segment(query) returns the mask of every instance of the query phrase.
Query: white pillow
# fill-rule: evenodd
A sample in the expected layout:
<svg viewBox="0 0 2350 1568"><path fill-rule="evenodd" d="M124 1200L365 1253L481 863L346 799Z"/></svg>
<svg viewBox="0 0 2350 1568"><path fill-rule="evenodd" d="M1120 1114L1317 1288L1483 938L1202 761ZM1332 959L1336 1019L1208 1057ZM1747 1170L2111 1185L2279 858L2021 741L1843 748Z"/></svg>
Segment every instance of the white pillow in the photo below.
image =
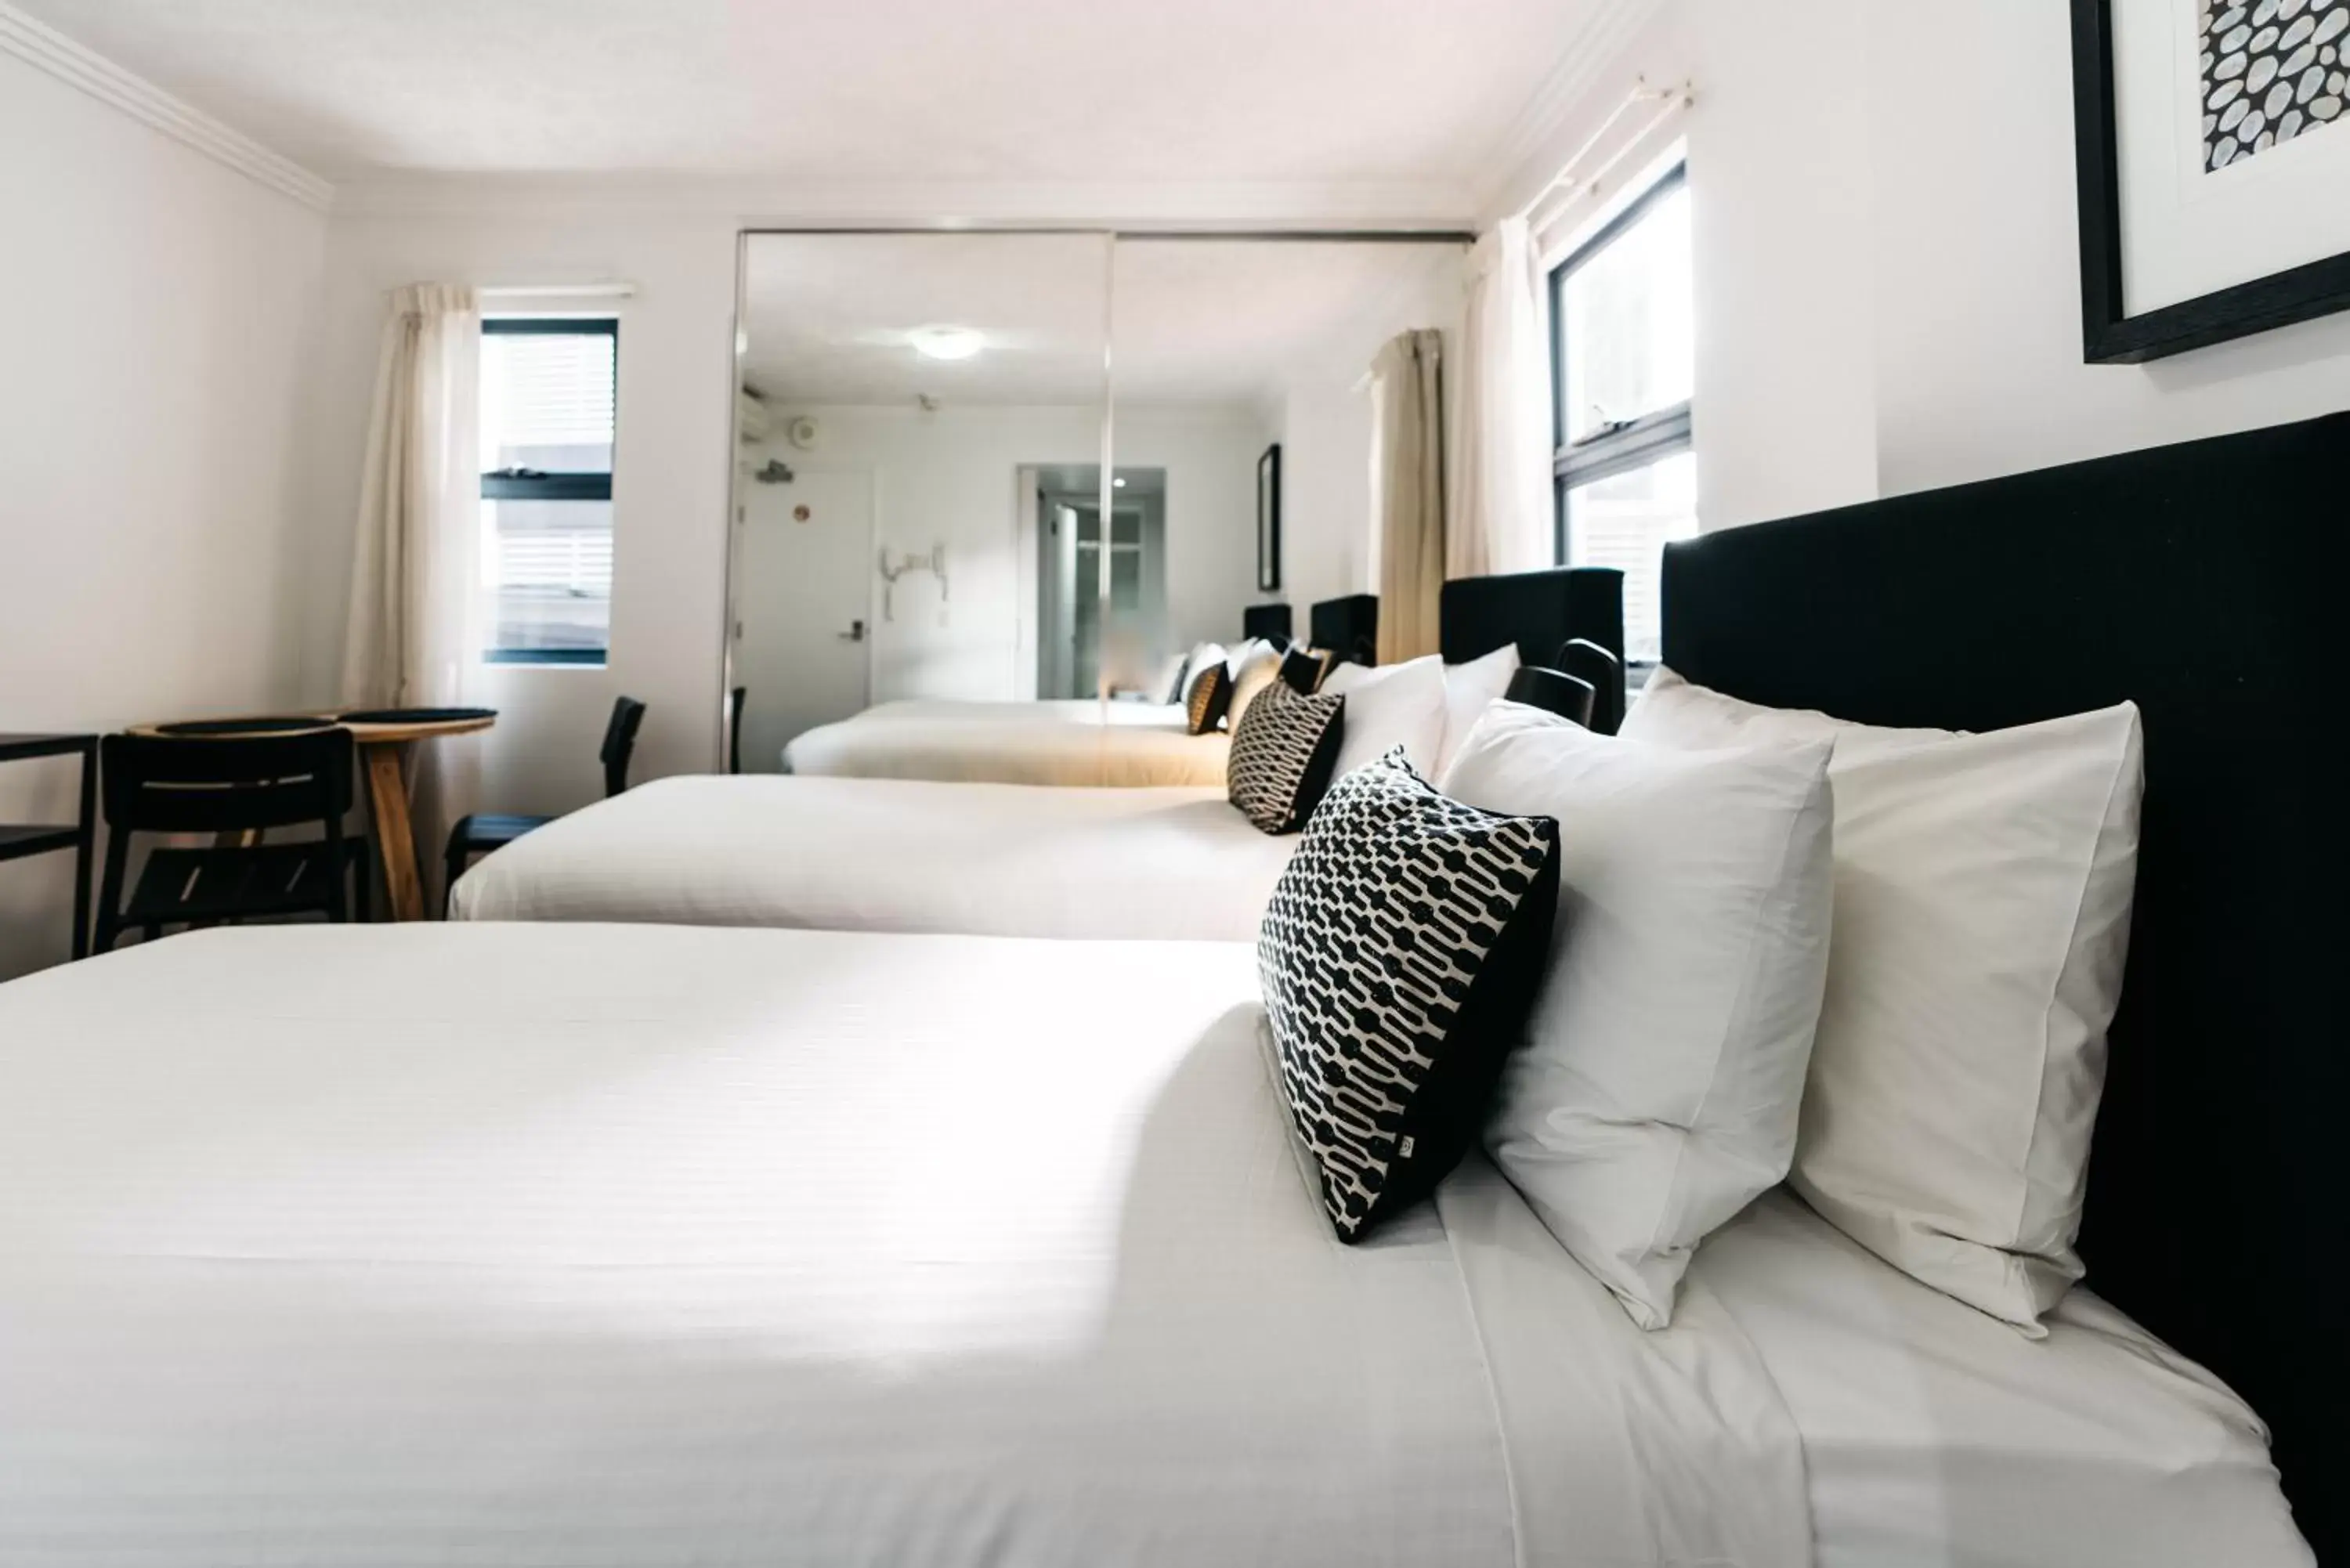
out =
<svg viewBox="0 0 2350 1568"><path fill-rule="evenodd" d="M1487 707L1441 783L1446 794L1491 811L1554 816L1561 826L1561 903L1551 971L1524 1048L1511 1059L1486 1139L1498 1162L1561 1241L1648 1329L1669 1323L1676 1287L1698 1242L1786 1176L1829 954L1832 863L1825 742L1687 753L1602 736L1542 710L1503 701Z"/></svg>
<svg viewBox="0 0 2350 1568"><path fill-rule="evenodd" d="M1248 705L1278 677L1283 653L1272 643L1263 639L1252 639L1228 656L1228 669L1234 687L1226 711L1227 727L1236 732L1240 721Z"/></svg>
<svg viewBox="0 0 2350 1568"><path fill-rule="evenodd" d="M1341 664L1323 681L1322 693L1346 696L1341 745L1332 775L1335 779L1375 761L1397 745L1402 745L1412 766L1423 778L1434 780L1444 741L1446 690L1440 656L1430 655L1394 666L1370 667L1351 663Z"/></svg>
<svg viewBox="0 0 2350 1568"><path fill-rule="evenodd" d="M1489 703L1502 699L1522 662L1515 644L1506 644L1503 648L1471 661L1445 667L1447 713L1445 735L1437 764L1439 771L1447 766Z"/></svg>
<svg viewBox="0 0 2350 1568"><path fill-rule="evenodd" d="M2134 889L2142 769L2142 732L2134 704L1985 734L1886 730L1749 705L1674 679L1627 718L1626 734L1665 743L1712 746L1725 734L1833 733L1837 890L1834 950L1793 1184L1827 1220L1918 1280L2040 1336L2040 1317L2083 1272L2074 1251L2095 1118L2103 1086L2106 1032L2119 998Z"/></svg>

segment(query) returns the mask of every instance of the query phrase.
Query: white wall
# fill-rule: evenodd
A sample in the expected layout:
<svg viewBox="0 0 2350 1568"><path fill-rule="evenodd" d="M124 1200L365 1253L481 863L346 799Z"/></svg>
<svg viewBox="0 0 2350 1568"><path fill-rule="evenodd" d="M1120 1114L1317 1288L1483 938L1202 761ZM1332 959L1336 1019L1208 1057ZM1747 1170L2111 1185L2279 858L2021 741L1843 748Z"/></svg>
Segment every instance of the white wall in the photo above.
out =
<svg viewBox="0 0 2350 1568"><path fill-rule="evenodd" d="M1503 183L1487 216L1520 207L1617 105L1637 72L1654 83L1694 79L1699 101L1641 151L1685 137L1697 240L1698 365L1695 400L1701 522L1711 528L2306 416L2350 406L2350 317L2335 317L2145 367L2092 367L2081 363L2069 45L2064 6L2043 0L1978 0L1962 7L1872 4L1867 0L1670 0L1609 64L1593 69L1588 101ZM1646 161L1636 154L1619 167L1619 185Z"/></svg>
<svg viewBox="0 0 2350 1568"><path fill-rule="evenodd" d="M801 413L815 416L823 432L819 448L803 453L776 440L744 451L753 467L775 455L789 464L861 469L876 476L878 547L908 554L947 546L949 593L941 605L936 577L919 572L900 578L892 597L893 618L884 618L880 578L872 578L873 698L1013 699L1035 657L1020 635L1035 607L1024 603L1014 478L1023 465L1093 465L1100 457L1100 412L1094 407L952 407L928 413L914 409L819 406L779 410L778 429ZM1237 637L1243 607L1254 599L1254 463L1268 437L1253 410L1217 408L1133 408L1118 414L1118 463L1167 470L1166 558L1169 634L1180 643Z"/></svg>
<svg viewBox="0 0 2350 1568"><path fill-rule="evenodd" d="M316 322L326 217L12 57L0 56L0 210L12 215L0 253L0 291L11 303L0 381L0 731L104 731L158 718L265 709L296 700L306 580L292 548L299 507L291 489L301 368ZM53 857L0 865L0 978L60 960L67 952L71 857ZM77 805L72 764L0 765L0 820L70 820Z"/></svg>
<svg viewBox="0 0 2350 1568"><path fill-rule="evenodd" d="M607 668L498 666L485 670L485 701L501 711L496 728L480 739L484 809L556 813L585 804L602 791L596 753L613 698L623 693L648 702L633 777L710 770L719 763L725 531L733 442L732 395L735 225L721 215L448 216L364 212L338 213L328 249L327 281L312 381L302 493L310 528L301 568L314 585L302 677L315 700L328 701L337 690L352 526L386 293L419 280L503 286L626 280L636 293L621 302L614 504L615 547L610 662Z"/></svg>

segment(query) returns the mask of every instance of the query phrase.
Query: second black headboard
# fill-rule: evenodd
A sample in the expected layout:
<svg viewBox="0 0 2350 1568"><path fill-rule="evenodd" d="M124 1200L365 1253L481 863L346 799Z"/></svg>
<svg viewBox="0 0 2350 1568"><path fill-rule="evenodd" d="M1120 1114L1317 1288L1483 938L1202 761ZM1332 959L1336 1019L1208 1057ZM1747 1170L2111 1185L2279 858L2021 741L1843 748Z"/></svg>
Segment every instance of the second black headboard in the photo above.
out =
<svg viewBox="0 0 2350 1568"><path fill-rule="evenodd" d="M1369 665L1377 663L1377 645L1378 600L1376 595L1365 593L1315 603L1310 611L1310 641L1314 646L1332 650L1341 661Z"/></svg>
<svg viewBox="0 0 2350 1568"><path fill-rule="evenodd" d="M1292 637L1293 620L1292 607L1286 603L1267 603L1244 607L1243 623L1244 638L1285 643Z"/></svg>

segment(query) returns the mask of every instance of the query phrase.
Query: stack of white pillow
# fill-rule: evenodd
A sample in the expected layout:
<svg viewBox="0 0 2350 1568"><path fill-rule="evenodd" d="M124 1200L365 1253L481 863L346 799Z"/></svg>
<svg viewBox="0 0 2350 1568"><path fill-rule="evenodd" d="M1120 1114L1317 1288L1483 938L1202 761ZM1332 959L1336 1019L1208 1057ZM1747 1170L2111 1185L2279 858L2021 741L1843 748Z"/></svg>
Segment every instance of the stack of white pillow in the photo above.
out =
<svg viewBox="0 0 2350 1568"><path fill-rule="evenodd" d="M1484 703L1465 735L1430 741L1445 794L1495 812L1552 815L1562 829L1562 898L1550 975L1523 1048L1506 1071L1487 1139L1492 1154L1555 1233L1645 1327L1669 1324L1679 1282L1698 1242L1783 1179L1828 1220L1900 1271L2029 1333L2082 1271L2074 1250L2109 1021L2118 1000L2135 878L2142 766L2138 715L2131 705L1984 734L1877 728L1747 704L1659 672L1613 739L1512 702Z"/></svg>

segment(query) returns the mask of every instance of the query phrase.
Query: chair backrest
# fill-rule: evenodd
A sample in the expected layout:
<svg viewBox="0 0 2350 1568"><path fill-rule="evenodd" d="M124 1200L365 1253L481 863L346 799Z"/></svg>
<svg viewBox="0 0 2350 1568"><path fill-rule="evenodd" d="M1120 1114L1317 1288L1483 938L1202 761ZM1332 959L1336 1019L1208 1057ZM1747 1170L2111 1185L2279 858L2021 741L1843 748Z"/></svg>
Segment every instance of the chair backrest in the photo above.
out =
<svg viewBox="0 0 2350 1568"><path fill-rule="evenodd" d="M638 732L647 707L643 702L623 695L616 699L598 757L605 770L605 787L608 797L617 795L627 788L629 768Z"/></svg>
<svg viewBox="0 0 2350 1568"><path fill-rule="evenodd" d="M742 722L747 697L747 687L736 686L731 690L729 714L729 774L740 774L742 769L741 746Z"/></svg>
<svg viewBox="0 0 2350 1568"><path fill-rule="evenodd" d="M1616 734L1623 721L1627 705L1625 675L1621 662L1611 650L1589 639L1579 638L1567 641L1560 649L1556 660L1557 668L1590 684L1596 692L1588 728L1600 734Z"/></svg>
<svg viewBox="0 0 2350 1568"><path fill-rule="evenodd" d="M353 803L353 743L349 730L325 726L307 732L233 738L179 738L128 734L109 735L101 742L102 794L107 823L117 834L239 832L317 823L338 825Z"/></svg>
<svg viewBox="0 0 2350 1568"><path fill-rule="evenodd" d="M1505 691L1506 700L1546 710L1586 728L1590 727L1596 692L1589 680L1552 669L1526 664L1513 673Z"/></svg>

